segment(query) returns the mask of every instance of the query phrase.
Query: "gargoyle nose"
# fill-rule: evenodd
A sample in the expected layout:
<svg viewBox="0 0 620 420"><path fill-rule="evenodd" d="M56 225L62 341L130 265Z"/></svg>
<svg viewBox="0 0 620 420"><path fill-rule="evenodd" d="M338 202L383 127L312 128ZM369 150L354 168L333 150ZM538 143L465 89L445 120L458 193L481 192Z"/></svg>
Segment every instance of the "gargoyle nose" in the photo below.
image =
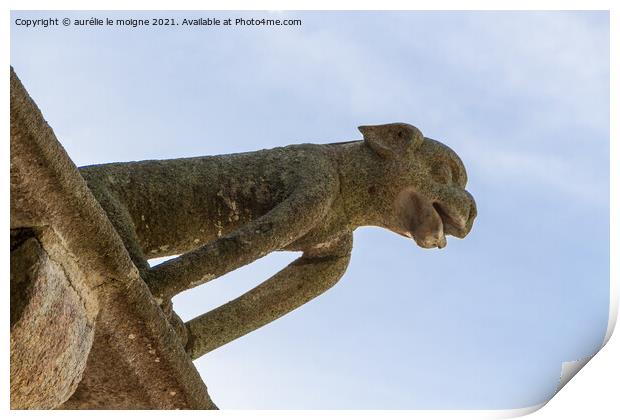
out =
<svg viewBox="0 0 620 420"><path fill-rule="evenodd" d="M472 229L474 220L477 216L477 206L472 196L471 201L471 206L469 210L469 214L466 221L463 236L466 236L471 230Z"/></svg>
<svg viewBox="0 0 620 420"><path fill-rule="evenodd" d="M465 196L461 196L461 200L458 206L458 210L453 213L453 219L443 220L447 222L448 232L451 235L461 239L467 236L470 232L472 228L474 220L477 215L477 209L476 204L472 196L465 190ZM455 221L452 223L449 221Z"/></svg>

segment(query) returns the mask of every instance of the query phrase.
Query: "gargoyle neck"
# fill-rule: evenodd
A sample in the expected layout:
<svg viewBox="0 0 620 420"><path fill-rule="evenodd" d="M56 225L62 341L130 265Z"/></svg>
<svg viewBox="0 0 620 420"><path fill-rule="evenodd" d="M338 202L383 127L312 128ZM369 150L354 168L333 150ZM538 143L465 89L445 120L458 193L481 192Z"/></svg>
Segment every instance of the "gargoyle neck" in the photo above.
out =
<svg viewBox="0 0 620 420"><path fill-rule="evenodd" d="M386 177L386 169L383 160L360 140L358 141L333 144L340 178L340 192L345 212L353 228L361 226L387 226L386 218L393 213L392 201L389 197L391 190L390 180Z"/></svg>

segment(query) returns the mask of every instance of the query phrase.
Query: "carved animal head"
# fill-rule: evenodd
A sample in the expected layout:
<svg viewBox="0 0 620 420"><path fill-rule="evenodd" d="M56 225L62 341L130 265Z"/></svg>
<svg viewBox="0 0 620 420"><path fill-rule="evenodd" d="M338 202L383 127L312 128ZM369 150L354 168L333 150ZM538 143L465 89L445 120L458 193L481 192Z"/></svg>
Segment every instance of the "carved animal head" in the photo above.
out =
<svg viewBox="0 0 620 420"><path fill-rule="evenodd" d="M381 161L380 177L384 190L385 211L384 226L397 233L413 238L418 245L424 248L442 248L446 246L445 234L463 238L470 232L477 213L475 201L470 193L465 190L467 175L463 163L454 151L438 141L424 137L416 127L402 122L382 125L364 126L358 127L364 137L365 144L377 154Z"/></svg>

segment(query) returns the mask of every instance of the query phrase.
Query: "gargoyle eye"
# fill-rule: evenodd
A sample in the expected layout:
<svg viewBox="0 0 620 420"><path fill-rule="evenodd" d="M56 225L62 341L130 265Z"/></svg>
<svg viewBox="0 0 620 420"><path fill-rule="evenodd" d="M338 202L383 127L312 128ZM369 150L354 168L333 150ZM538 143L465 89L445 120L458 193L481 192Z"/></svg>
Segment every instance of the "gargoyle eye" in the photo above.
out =
<svg viewBox="0 0 620 420"><path fill-rule="evenodd" d="M457 161L451 161L450 167L451 166L450 170L453 183L457 184L464 188L467 181L467 177L463 170L456 162Z"/></svg>
<svg viewBox="0 0 620 420"><path fill-rule="evenodd" d="M454 182L454 176L453 172L448 165L441 164L436 166L433 170L433 174L436 181L445 184L449 183Z"/></svg>

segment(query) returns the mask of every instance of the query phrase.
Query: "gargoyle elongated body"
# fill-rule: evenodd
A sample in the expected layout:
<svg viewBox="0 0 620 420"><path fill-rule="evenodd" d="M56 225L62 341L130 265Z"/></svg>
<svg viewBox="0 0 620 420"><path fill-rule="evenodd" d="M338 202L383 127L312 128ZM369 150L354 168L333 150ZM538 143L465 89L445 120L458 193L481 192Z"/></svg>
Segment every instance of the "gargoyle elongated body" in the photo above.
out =
<svg viewBox="0 0 620 420"><path fill-rule="evenodd" d="M470 231L476 214L475 201L465 189L467 178L464 166L456 153L441 143L425 137L415 126L401 123L359 127L364 140L321 145L303 144L239 154L107 164L82 167L80 171L120 235L132 258L156 298L165 303L176 294L218 277L274 251L302 251L303 255L274 276L238 298L186 323L188 338L186 350L195 358L278 318L329 289L343 276L350 258L353 230L364 225L379 226L413 239L421 248L445 247L447 234L462 238ZM182 254L150 269L148 258Z"/></svg>

